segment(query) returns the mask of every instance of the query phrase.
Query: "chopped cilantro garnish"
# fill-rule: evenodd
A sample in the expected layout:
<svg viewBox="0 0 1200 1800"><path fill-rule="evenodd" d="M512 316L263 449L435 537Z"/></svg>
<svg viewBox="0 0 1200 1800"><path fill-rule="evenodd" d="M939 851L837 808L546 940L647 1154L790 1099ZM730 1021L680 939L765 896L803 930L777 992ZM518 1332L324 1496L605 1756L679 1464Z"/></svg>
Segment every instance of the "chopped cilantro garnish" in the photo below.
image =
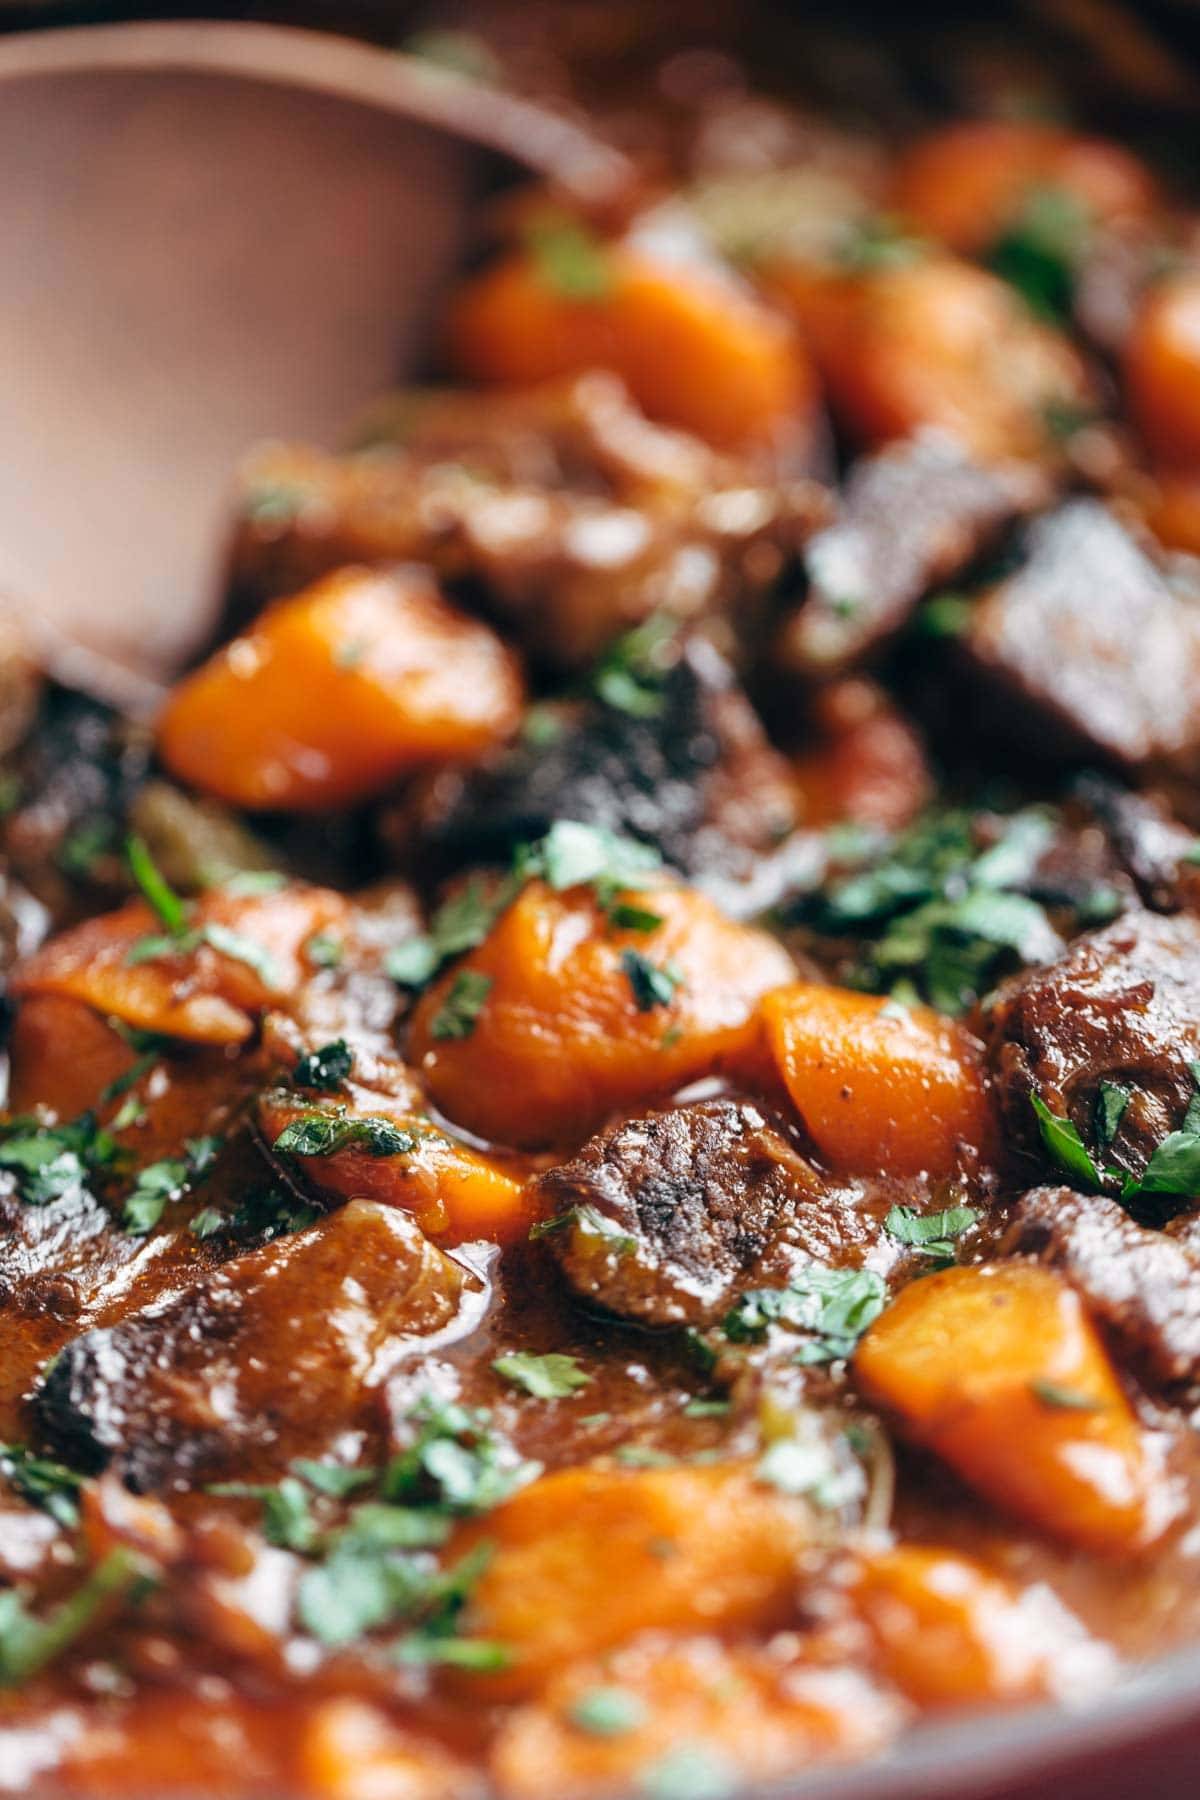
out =
<svg viewBox="0 0 1200 1800"><path fill-rule="evenodd" d="M38 1206L84 1193L95 1176L113 1169L121 1154L109 1132L97 1126L94 1115L87 1113L66 1124L50 1128L29 1117L18 1117L0 1125L0 1167L14 1173L19 1196L26 1204Z"/></svg>
<svg viewBox="0 0 1200 1800"><path fill-rule="evenodd" d="M328 933L315 933L304 943L304 956L313 967L331 969L339 966L344 957L345 947L341 940Z"/></svg>
<svg viewBox="0 0 1200 1800"><path fill-rule="evenodd" d="M288 877L282 871L274 869L252 869L234 870L207 885L220 887L228 894L240 897L255 897L278 892L287 885Z"/></svg>
<svg viewBox="0 0 1200 1800"><path fill-rule="evenodd" d="M54 1460L39 1456L24 1446L15 1444L0 1444L0 1473L17 1493L47 1513L66 1529L73 1529L79 1522L78 1493L85 1479L75 1471Z"/></svg>
<svg viewBox="0 0 1200 1800"><path fill-rule="evenodd" d="M656 1006L668 1006L684 980L683 974L673 961L658 966L638 950L626 949L621 952L621 964L630 985L638 1011L648 1012Z"/></svg>
<svg viewBox="0 0 1200 1800"><path fill-rule="evenodd" d="M210 1137L186 1141L186 1158L164 1159L146 1166L137 1174L134 1188L125 1201L122 1217L123 1228L131 1235L145 1235L159 1222L167 1206L183 1197L197 1178L209 1169L220 1147L220 1140Z"/></svg>
<svg viewBox="0 0 1200 1800"><path fill-rule="evenodd" d="M895 1240L916 1250L939 1266L952 1264L956 1257L954 1241L973 1225L979 1217L977 1210L966 1206L954 1207L930 1214L921 1214L912 1208L898 1204L890 1210L885 1220L885 1230Z"/></svg>
<svg viewBox="0 0 1200 1800"><path fill-rule="evenodd" d="M588 1385L593 1378L580 1367L576 1356L558 1353L536 1354L528 1352L511 1352L493 1360L492 1369L505 1380L536 1398L546 1400L564 1398Z"/></svg>
<svg viewBox="0 0 1200 1800"><path fill-rule="evenodd" d="M383 1477L382 1493L388 1501L420 1505L435 1504L453 1513L475 1513L489 1510L541 1472L539 1464L523 1461L492 1431L489 1415L481 1409L470 1409L427 1396L416 1405L411 1416L417 1431L411 1446L392 1459Z"/></svg>
<svg viewBox="0 0 1200 1800"><path fill-rule="evenodd" d="M1039 1132L1043 1145L1053 1162L1074 1180L1081 1183L1089 1191L1099 1188L1102 1183L1102 1177L1073 1122L1066 1118L1053 1114L1039 1095L1033 1094L1030 1099L1038 1121Z"/></svg>
<svg viewBox="0 0 1200 1800"><path fill-rule="evenodd" d="M263 1533L272 1544L304 1553L314 1549L318 1539L318 1526L312 1514L310 1498L301 1481L289 1474L275 1486L233 1482L211 1484L206 1491L217 1497L255 1500L261 1503Z"/></svg>
<svg viewBox="0 0 1200 1800"><path fill-rule="evenodd" d="M455 975L445 998L432 1019L430 1027L431 1036L436 1040L453 1040L464 1039L470 1036L493 985L493 978L474 970L462 969Z"/></svg>
<svg viewBox="0 0 1200 1800"><path fill-rule="evenodd" d="M606 705L636 718L651 718L660 715L665 703L663 688L671 666L670 649L678 633L678 622L665 615L654 615L615 641L594 668L591 679L592 690Z"/></svg>
<svg viewBox="0 0 1200 1800"><path fill-rule="evenodd" d="M374 1158L410 1154L418 1148L419 1140L414 1132L397 1126L392 1120L377 1114L353 1114L340 1107L326 1110L312 1109L301 1114L287 1124L273 1141L272 1148L279 1153L310 1157L330 1156L348 1148L361 1149Z"/></svg>
<svg viewBox="0 0 1200 1800"><path fill-rule="evenodd" d="M299 1058L293 1072L293 1082L298 1087L321 1091L333 1091L340 1087L350 1075L353 1065L353 1055L344 1039L338 1039Z"/></svg>
<svg viewBox="0 0 1200 1800"><path fill-rule="evenodd" d="M57 851L55 861L65 874L76 880L88 880L102 858L113 849L117 835L116 823L109 817L101 815L84 822L64 838Z"/></svg>
<svg viewBox="0 0 1200 1800"><path fill-rule="evenodd" d="M68 1598L62 1601L47 1617L39 1619L30 1613L18 1589L11 1588L0 1592L0 1686L17 1687L46 1667L83 1635L111 1603L122 1596L130 1597L148 1581L147 1568L128 1548L117 1548L107 1554Z"/></svg>
<svg viewBox="0 0 1200 1800"><path fill-rule="evenodd" d="M378 1478L378 1471L372 1467L362 1468L302 1458L294 1461L291 1466L294 1474L300 1477L319 1493L331 1498L343 1498L373 1483Z"/></svg>
<svg viewBox="0 0 1200 1800"><path fill-rule="evenodd" d="M596 1737L613 1737L623 1735L639 1727L647 1718L647 1706L638 1695L626 1689L614 1686L594 1687L579 1695L568 1708L567 1717L576 1729Z"/></svg>
<svg viewBox="0 0 1200 1800"><path fill-rule="evenodd" d="M1059 324L1069 315L1077 268L1088 241L1089 223L1087 212L1072 194L1061 188L1039 187L1028 193L1021 213L993 247L989 259L992 269L1015 287L1035 315Z"/></svg>
<svg viewBox="0 0 1200 1800"><path fill-rule="evenodd" d="M1132 1095L1132 1090L1117 1083L1101 1081L1097 1096L1096 1121L1097 1134L1101 1143L1106 1147L1112 1144Z"/></svg>
<svg viewBox="0 0 1200 1800"><path fill-rule="evenodd" d="M1104 1409L1106 1403L1078 1390L1050 1380L1034 1379L1029 1384L1030 1391L1039 1402L1051 1409L1084 1412L1092 1412Z"/></svg>
<svg viewBox="0 0 1200 1800"><path fill-rule="evenodd" d="M872 1270L831 1269L813 1265L796 1273L786 1288L749 1290L740 1297L721 1323L726 1336L736 1342L761 1341L772 1324L810 1336L797 1358L807 1363L825 1362L849 1356L863 1333L882 1311L886 1300L886 1287L881 1277Z"/></svg>
<svg viewBox="0 0 1200 1800"><path fill-rule="evenodd" d="M697 1742L677 1746L644 1768L637 1779L637 1792L642 1800L730 1800L738 1785L737 1773L723 1753Z"/></svg>
<svg viewBox="0 0 1200 1800"><path fill-rule="evenodd" d="M127 840L126 853L130 871L136 884L166 932L173 937L178 936L186 931L188 923L188 908L182 898L176 894L158 868L146 844L140 837L132 836Z"/></svg>
<svg viewBox="0 0 1200 1800"><path fill-rule="evenodd" d="M800 905L800 917L822 933L863 939L862 957L847 974L852 983L876 991L906 990L951 1014L963 1012L1007 967L1054 959L1062 942L1039 901L1017 888L1035 885L1037 862L1053 837L1054 818L1046 809L1032 808L1010 815L994 843L981 845L973 815L960 809L935 809L871 859L860 851L856 859L866 865Z"/></svg>
<svg viewBox="0 0 1200 1800"><path fill-rule="evenodd" d="M565 299L581 302L598 302L608 298L612 287L612 275L603 243L580 221L564 217L552 220L542 219L529 228L526 239L539 277L548 288Z"/></svg>

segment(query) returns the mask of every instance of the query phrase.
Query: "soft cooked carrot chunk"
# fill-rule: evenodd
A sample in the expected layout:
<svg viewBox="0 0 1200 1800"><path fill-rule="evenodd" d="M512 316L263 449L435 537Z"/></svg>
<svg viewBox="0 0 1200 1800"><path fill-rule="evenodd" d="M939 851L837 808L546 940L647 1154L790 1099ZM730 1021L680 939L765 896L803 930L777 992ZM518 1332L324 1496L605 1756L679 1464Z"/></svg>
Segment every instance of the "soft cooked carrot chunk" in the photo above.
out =
<svg viewBox="0 0 1200 1800"><path fill-rule="evenodd" d="M53 938L14 972L9 989L18 1000L50 995L79 1002L129 1026L199 1043L236 1044L250 1037L256 1016L271 1006L282 1006L299 993L308 973L301 958L305 943L318 934L344 936L353 910L343 897L327 889L294 885L273 893L250 896L214 890L197 902L185 931L173 942L146 903L137 900Z"/></svg>
<svg viewBox="0 0 1200 1800"><path fill-rule="evenodd" d="M494 1141L532 1148L577 1140L619 1108L669 1093L686 1082L753 1058L760 1040L758 999L794 971L785 950L763 932L730 922L708 899L689 889L668 885L622 896L627 915L643 912L659 922L644 931L611 922L586 888L557 893L538 880L527 885L481 946L427 992L415 1014L409 1052L446 1117Z"/></svg>
<svg viewBox="0 0 1200 1800"><path fill-rule="evenodd" d="M492 1773L505 1800L544 1800L547 1795L587 1796L628 1791L652 1769L690 1766L715 1778L762 1780L786 1775L815 1761L864 1753L884 1741L896 1724L896 1708L875 1691L867 1679L846 1669L815 1668L755 1646L723 1644L711 1638L672 1639L648 1635L622 1653L560 1673L540 1699L513 1712L502 1728L492 1758Z"/></svg>
<svg viewBox="0 0 1200 1800"><path fill-rule="evenodd" d="M913 1438L941 1456L997 1506L1068 1542L1100 1553L1136 1552L1159 1538L1176 1511L1175 1495L1162 1472L1155 1442L1141 1427L1075 1291L1052 1272L1032 1263L1017 1262L950 1269L911 1283L867 1332L854 1355L854 1372L867 1398L894 1413Z"/></svg>
<svg viewBox="0 0 1200 1800"><path fill-rule="evenodd" d="M1147 482L1142 492L1134 498L1147 527L1164 547L1200 557L1200 468L1193 470L1165 470Z"/></svg>
<svg viewBox="0 0 1200 1800"><path fill-rule="evenodd" d="M839 1172L947 1175L967 1162L990 1159L995 1149L995 1130L979 1046L962 1027L921 1005L906 1008L852 990L810 983L795 983L768 996L762 1003L767 1039L785 1085L821 1157Z"/></svg>
<svg viewBox="0 0 1200 1800"><path fill-rule="evenodd" d="M1023 1595L971 1558L942 1547L905 1545L862 1553L851 1591L853 1606L870 1631L880 1672L919 1706L970 1705L1038 1698L1068 1685L1072 1662L1089 1652L1088 1640L1068 1613L1043 1594Z"/></svg>
<svg viewBox="0 0 1200 1800"><path fill-rule="evenodd" d="M478 1790L472 1771L454 1760L443 1746L417 1738L367 1701L342 1695L323 1700L298 1726L298 1780L306 1800L466 1800Z"/></svg>
<svg viewBox="0 0 1200 1800"><path fill-rule="evenodd" d="M355 1086L351 1105L337 1110L351 1126L364 1118L393 1125L403 1145L385 1133L372 1145L368 1136L327 1154L306 1154L285 1149L281 1153L313 1188L346 1199L359 1196L411 1212L426 1235L455 1243L481 1239L503 1242L524 1239L533 1220L520 1177L438 1131L420 1111L419 1095L408 1103ZM300 1133L315 1111L328 1117L328 1108L286 1089L265 1093L256 1109L259 1128L268 1147L274 1147L289 1129Z"/></svg>
<svg viewBox="0 0 1200 1800"><path fill-rule="evenodd" d="M1008 283L989 272L946 256L932 256L856 274L799 266L778 266L767 274L768 287L793 309L804 328L832 408L849 434L862 444L876 446L927 427L945 430L981 460L1052 459L1061 453L1053 437L1053 419L1093 411L1097 398L1081 357L1062 333L1034 318Z"/></svg>
<svg viewBox="0 0 1200 1800"><path fill-rule="evenodd" d="M470 377L491 382L531 383L592 368L607 368L622 376L646 414L727 448L811 431L815 394L808 362L787 320L720 270L658 263L643 251L616 245L598 250L599 292L582 295L565 292L548 277L536 252L517 251L466 284L453 310L449 334L455 363Z"/></svg>
<svg viewBox="0 0 1200 1800"><path fill-rule="evenodd" d="M807 1537L803 1507L755 1481L747 1464L640 1470L575 1467L542 1477L460 1536L460 1547L485 1538L494 1550L464 1614L463 1631L505 1644L512 1656L512 1668L494 1677L471 1677L472 1689L514 1695L532 1693L572 1661L601 1654L643 1631L771 1627L784 1623L793 1608L797 1565Z"/></svg>
<svg viewBox="0 0 1200 1800"><path fill-rule="evenodd" d="M1200 274L1182 273L1150 286L1142 301L1125 345L1124 369L1127 400L1134 419L1154 456L1167 468L1200 469Z"/></svg>
<svg viewBox="0 0 1200 1800"><path fill-rule="evenodd" d="M158 742L163 761L176 776L206 792L241 807L307 811L356 802L389 786L401 773L418 765L474 758L511 733L519 720L522 692L516 661L490 628L449 606L419 571L384 572L353 568L330 575L294 597L271 605L253 625L175 687L158 724Z"/></svg>
<svg viewBox="0 0 1200 1800"><path fill-rule="evenodd" d="M1152 214L1160 201L1157 185L1146 166L1121 145L1042 123L1001 120L975 120L956 123L921 138L899 160L891 195L892 205L912 226L964 255L986 251L1010 228L1019 224L1024 210L1039 199L1074 209L1082 225L1140 220Z"/></svg>

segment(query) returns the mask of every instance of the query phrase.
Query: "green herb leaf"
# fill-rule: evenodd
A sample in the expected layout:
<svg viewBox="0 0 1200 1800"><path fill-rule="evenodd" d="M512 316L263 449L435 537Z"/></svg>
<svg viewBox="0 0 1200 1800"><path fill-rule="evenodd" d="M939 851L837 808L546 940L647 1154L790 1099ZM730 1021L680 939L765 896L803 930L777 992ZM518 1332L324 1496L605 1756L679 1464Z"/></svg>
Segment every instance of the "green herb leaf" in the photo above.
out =
<svg viewBox="0 0 1200 1800"><path fill-rule="evenodd" d="M261 1503L263 1532L270 1543L302 1553L311 1551L319 1538L318 1526L312 1515L309 1497L302 1483L293 1476L286 1476L275 1486L234 1482L211 1484L206 1491L217 1497L255 1500Z"/></svg>
<svg viewBox="0 0 1200 1800"><path fill-rule="evenodd" d="M602 241L578 221L564 217L560 220L538 222L527 232L527 240L539 277L550 290L563 298L579 302L599 302L609 297L612 287L612 274Z"/></svg>
<svg viewBox="0 0 1200 1800"><path fill-rule="evenodd" d="M1077 1390L1052 1381L1038 1379L1029 1383L1030 1390L1041 1403L1051 1409L1084 1412L1093 1412L1104 1409L1106 1403Z"/></svg>
<svg viewBox="0 0 1200 1800"><path fill-rule="evenodd" d="M577 1357L559 1353L536 1354L528 1352L511 1352L493 1360L492 1369L504 1379L537 1399L550 1400L564 1398L588 1385L593 1378L580 1367Z"/></svg>
<svg viewBox="0 0 1200 1800"><path fill-rule="evenodd" d="M104 1557L77 1589L43 1620L31 1615L17 1589L0 1591L0 1687L18 1687L51 1663L87 1631L112 1601L122 1596L131 1596L147 1582L146 1566L126 1548L117 1548Z"/></svg>
<svg viewBox="0 0 1200 1800"><path fill-rule="evenodd" d="M950 1208L933 1214L920 1214L914 1208L898 1205L890 1210L884 1222L887 1233L897 1241L913 1248L940 1265L951 1265L956 1258L954 1241L977 1221L979 1214L976 1209L965 1206Z"/></svg>
<svg viewBox="0 0 1200 1800"><path fill-rule="evenodd" d="M188 923L188 909L184 901L176 894L158 868L146 844L140 837L132 836L127 840L126 854L131 874L138 888L168 934L176 938L186 931Z"/></svg>
<svg viewBox="0 0 1200 1800"><path fill-rule="evenodd" d="M470 969L462 969L455 976L444 1000L432 1019L430 1027L431 1036L436 1040L460 1040L470 1036L493 985L492 977Z"/></svg>
<svg viewBox="0 0 1200 1800"><path fill-rule="evenodd" d="M78 1494L84 1482L83 1476L59 1462L37 1455L25 1446L13 1443L0 1445L0 1473L17 1493L47 1513L66 1529L73 1529L79 1522Z"/></svg>
<svg viewBox="0 0 1200 1800"><path fill-rule="evenodd" d="M1037 1116L1041 1141L1052 1161L1075 1181L1082 1183L1087 1191L1099 1190L1102 1178L1076 1127L1070 1120L1053 1114L1037 1094L1031 1096L1032 1105Z"/></svg>
<svg viewBox="0 0 1200 1800"><path fill-rule="evenodd" d="M1096 1113L1096 1127L1098 1139L1106 1148L1111 1145L1119 1129L1122 1118L1132 1096L1132 1090L1113 1082L1103 1081L1099 1085Z"/></svg>
<svg viewBox="0 0 1200 1800"><path fill-rule="evenodd" d="M678 621L665 614L656 614L615 641L594 668L591 679L592 690L605 704L632 717L644 719L659 717L665 705L665 685L674 659L672 652L679 629Z"/></svg>
<svg viewBox="0 0 1200 1800"><path fill-rule="evenodd" d="M1200 1194L1200 1134L1187 1130L1179 1130L1169 1134L1155 1149L1143 1174L1134 1182L1127 1184L1122 1197L1129 1198L1149 1194L1159 1194L1192 1197Z"/></svg>
<svg viewBox="0 0 1200 1800"><path fill-rule="evenodd" d="M638 1777L637 1792L642 1800L731 1800L738 1786L737 1773L723 1754L700 1743L679 1745L643 1769Z"/></svg>
<svg viewBox="0 0 1200 1800"><path fill-rule="evenodd" d="M397 985L418 988L423 986L430 980L440 964L441 958L433 939L428 936L416 936L389 950L385 958L385 968L388 975Z"/></svg>
<svg viewBox="0 0 1200 1800"><path fill-rule="evenodd" d="M381 1488L386 1500L410 1504L434 1504L454 1513L475 1513L489 1510L540 1473L540 1465L522 1460L492 1431L489 1414L427 1396L418 1402L411 1415L417 1431L412 1445L390 1461Z"/></svg>
<svg viewBox="0 0 1200 1800"><path fill-rule="evenodd" d="M577 1729L593 1736L604 1738L620 1736L640 1727L648 1716L644 1701L637 1694L614 1685L588 1689L573 1702L568 1711L569 1722Z"/></svg>
<svg viewBox="0 0 1200 1800"><path fill-rule="evenodd" d="M291 1465L292 1472L321 1494L333 1498L343 1498L373 1483L378 1477L378 1470L371 1468L359 1468L308 1459L296 1459Z"/></svg>
<svg viewBox="0 0 1200 1800"><path fill-rule="evenodd" d="M633 993L634 999L639 1011L646 1012L658 1006L668 1006L672 1001L676 991L684 982L684 976L675 963L655 964L639 951L625 948L621 953L620 961Z"/></svg>
<svg viewBox="0 0 1200 1800"><path fill-rule="evenodd" d="M254 939L216 922L205 925L200 932L200 940L219 953L249 966L269 989L283 986L282 976L270 952Z"/></svg>
<svg viewBox="0 0 1200 1800"><path fill-rule="evenodd" d="M325 969L337 968L344 958L345 946L341 940L328 933L315 933L306 940L304 947L304 953L307 960L313 967Z"/></svg>
<svg viewBox="0 0 1200 1800"><path fill-rule="evenodd" d="M348 1148L362 1149L374 1158L410 1154L419 1147L419 1138L412 1131L400 1128L391 1120L378 1114L353 1114L339 1107L326 1110L312 1109L301 1114L287 1124L274 1140L272 1148L279 1153L310 1157L322 1157L332 1155Z"/></svg>
<svg viewBox="0 0 1200 1800"><path fill-rule="evenodd" d="M872 1270L828 1269L815 1264L797 1273L786 1288L750 1290L742 1295L722 1321L723 1333L734 1342L761 1341L772 1324L811 1335L812 1340L800 1354L805 1362L822 1362L849 1357L863 1332L882 1312L888 1294L882 1277Z"/></svg>
<svg viewBox="0 0 1200 1800"><path fill-rule="evenodd" d="M333 1091L340 1087L350 1076L353 1066L353 1055L344 1039L340 1038L299 1058L293 1072L293 1082L299 1087L321 1091Z"/></svg>

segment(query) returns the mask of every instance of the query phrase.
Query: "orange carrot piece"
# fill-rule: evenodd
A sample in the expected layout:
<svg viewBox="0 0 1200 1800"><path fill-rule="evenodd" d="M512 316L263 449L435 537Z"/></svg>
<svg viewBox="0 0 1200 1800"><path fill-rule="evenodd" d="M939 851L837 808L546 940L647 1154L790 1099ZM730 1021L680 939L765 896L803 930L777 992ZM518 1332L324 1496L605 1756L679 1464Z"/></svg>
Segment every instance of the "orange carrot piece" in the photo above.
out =
<svg viewBox="0 0 1200 1800"><path fill-rule="evenodd" d="M768 1044L790 1096L820 1156L839 1172L948 1175L966 1163L990 1160L995 1152L995 1127L978 1044L961 1026L923 1006L901 1008L880 998L837 987L800 982L766 996L762 1006Z"/></svg>
<svg viewBox="0 0 1200 1800"><path fill-rule="evenodd" d="M606 285L595 297L578 297L556 290L533 252L517 251L485 271L462 289L452 311L449 336L454 362L471 378L489 382L532 383L596 367L620 374L648 416L687 430L723 448L768 442L787 432L809 434L816 405L810 366L787 320L725 272L658 262L639 249L614 244L601 251Z"/></svg>
<svg viewBox="0 0 1200 1800"><path fill-rule="evenodd" d="M196 903L188 931L202 934L199 943L185 937L177 950L163 941L162 953L138 960L148 940L163 939L162 928L147 904L135 900L53 938L14 971L9 989L17 999L51 995L78 1002L132 1027L200 1043L236 1045L251 1036L255 1018L270 1006L283 1006L298 994L308 974L301 957L305 943L317 934L344 935L353 910L347 900L330 890L296 884L269 894L243 897L215 889Z"/></svg>
<svg viewBox="0 0 1200 1800"><path fill-rule="evenodd" d="M915 1440L933 1450L996 1506L1071 1544L1100 1553L1131 1553L1159 1539L1176 1512L1176 1497L1162 1470L1155 1442L1140 1425L1076 1293L1058 1275L1033 1263L1017 1262L949 1269L909 1284L860 1341L852 1366L866 1398L892 1413Z"/></svg>
<svg viewBox="0 0 1200 1800"><path fill-rule="evenodd" d="M345 569L268 608L254 624L175 688L158 723L158 744L163 760L176 777L237 806L305 812L357 802L390 786L400 774L418 765L474 759L516 729L523 692L515 659L490 628L446 604L424 573Z"/></svg>
<svg viewBox="0 0 1200 1800"><path fill-rule="evenodd" d="M513 1655L512 1668L494 1676L471 1676L472 1690L515 1696L534 1692L570 1662L600 1654L647 1630L768 1629L788 1619L807 1531L803 1507L755 1481L747 1464L638 1470L577 1466L540 1478L478 1524L463 1528L450 1548L457 1552L484 1538L494 1546L492 1558L473 1591L464 1615L463 1632L504 1643Z"/></svg>
<svg viewBox="0 0 1200 1800"><path fill-rule="evenodd" d="M1158 186L1146 165L1121 145L1102 139L1083 136L1050 124L1000 120L972 120L953 124L921 138L899 159L891 194L892 206L911 226L962 254L982 254L1020 220L1024 208L1043 193L1073 204L1085 222L1111 224L1151 217L1161 201Z"/></svg>
<svg viewBox="0 0 1200 1800"><path fill-rule="evenodd" d="M759 997L794 972L790 959L774 938L728 920L708 899L690 889L666 885L623 897L628 906L654 914L661 923L644 932L611 924L586 888L557 893L538 881L528 884L481 945L425 995L415 1012L409 1054L445 1116L490 1140L531 1148L568 1143L597 1127L612 1111L669 1093L690 1080L752 1060L760 1044ZM466 980L482 997L477 1012L458 1035L447 1013Z"/></svg>

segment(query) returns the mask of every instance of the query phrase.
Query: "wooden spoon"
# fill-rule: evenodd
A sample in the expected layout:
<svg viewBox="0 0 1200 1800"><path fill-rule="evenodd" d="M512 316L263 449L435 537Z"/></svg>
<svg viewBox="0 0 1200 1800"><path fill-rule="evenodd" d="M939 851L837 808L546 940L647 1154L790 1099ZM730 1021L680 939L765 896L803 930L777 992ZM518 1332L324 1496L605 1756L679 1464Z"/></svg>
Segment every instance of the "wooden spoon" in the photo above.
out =
<svg viewBox="0 0 1200 1800"><path fill-rule="evenodd" d="M216 613L232 468L252 442L276 435L335 441L347 418L374 394L413 373L436 325L437 305L464 247L472 200L500 166L549 173L575 189L598 189L621 177L621 160L572 125L527 103L419 61L320 33L252 24L191 22L123 25L22 35L0 41L0 333L7 367L0 388L0 593L69 651L80 646L140 676L162 677L202 640Z"/></svg>

